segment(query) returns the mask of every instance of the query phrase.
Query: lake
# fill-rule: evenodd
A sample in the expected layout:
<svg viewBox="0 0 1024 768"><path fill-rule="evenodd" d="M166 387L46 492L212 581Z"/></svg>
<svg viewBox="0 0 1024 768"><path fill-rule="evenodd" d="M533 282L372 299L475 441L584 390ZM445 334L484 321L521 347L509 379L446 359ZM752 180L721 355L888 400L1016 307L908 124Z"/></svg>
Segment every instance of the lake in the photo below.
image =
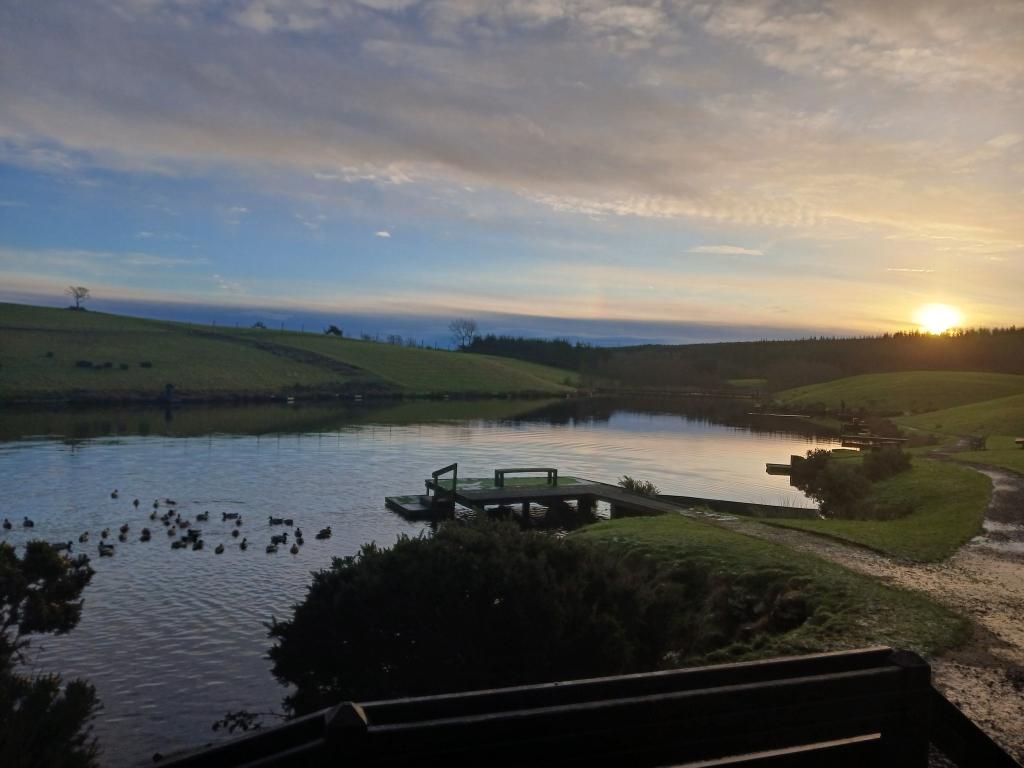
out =
<svg viewBox="0 0 1024 768"><path fill-rule="evenodd" d="M152 754L217 739L210 725L230 709L277 710L285 691L270 675L265 624L273 616L284 617L305 592L310 572L328 566L333 557L355 554L363 542L392 543L400 534L419 535L424 525L407 522L384 508L384 495L420 492L428 472L457 460L461 477L488 476L499 466L555 466L564 474L615 483L623 474L655 482L664 493L796 506L811 506L783 477L766 475L764 465L838 442L798 419L750 418L746 401L681 401L584 399L567 401L402 402L374 405L191 407L168 411L140 408L0 412L0 514L16 524L2 539L18 546L29 538L75 542L74 548L91 556L96 573L86 592L81 624L66 636L33 638L30 659L35 670L85 678L94 684L104 707L94 725L109 766L147 762ZM153 500L169 498L188 519L208 509L211 519L202 525L205 550L173 550L161 520L150 521ZM305 530L306 542L297 555L264 552L270 536L269 516L290 517ZM238 512L251 547L242 552L221 514ZM117 552L110 558L95 557L100 530L109 527ZM328 524L334 532L329 540L315 540L312 534ZM129 542L116 542L117 528L130 525ZM19 526L25 514L36 522L31 534ZM143 526L153 529L152 542L138 541ZM92 534L89 544L76 543L85 530ZM213 548L223 541L227 550L218 556Z"/></svg>

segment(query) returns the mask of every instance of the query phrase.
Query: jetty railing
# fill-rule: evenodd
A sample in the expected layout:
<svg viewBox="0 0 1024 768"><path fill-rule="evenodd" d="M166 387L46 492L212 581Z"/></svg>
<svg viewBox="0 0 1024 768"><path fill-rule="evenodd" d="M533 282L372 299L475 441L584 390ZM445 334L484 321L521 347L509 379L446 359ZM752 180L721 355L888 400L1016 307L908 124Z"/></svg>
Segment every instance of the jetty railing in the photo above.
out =
<svg viewBox="0 0 1024 768"><path fill-rule="evenodd" d="M431 479L426 481L426 494L431 505L435 507L449 507L454 510L456 499L458 480L458 464L454 463L431 473ZM451 473L451 488L446 488L440 478Z"/></svg>
<svg viewBox="0 0 1024 768"><path fill-rule="evenodd" d="M541 468L509 468L495 469L494 474L494 485L498 488L503 488L506 474L546 473L547 485L554 486L558 486L558 472L557 468L552 468L545 467Z"/></svg>
<svg viewBox="0 0 1024 768"><path fill-rule="evenodd" d="M403 699L342 704L253 735L161 761L159 765L186 768L213 766L409 766L632 766L683 765L791 768L827 765L884 768L927 768L931 741L959 766L1011 768L1017 763L931 687L929 665L913 653L880 647L752 662ZM956 742L955 735L967 730L971 735Z"/></svg>

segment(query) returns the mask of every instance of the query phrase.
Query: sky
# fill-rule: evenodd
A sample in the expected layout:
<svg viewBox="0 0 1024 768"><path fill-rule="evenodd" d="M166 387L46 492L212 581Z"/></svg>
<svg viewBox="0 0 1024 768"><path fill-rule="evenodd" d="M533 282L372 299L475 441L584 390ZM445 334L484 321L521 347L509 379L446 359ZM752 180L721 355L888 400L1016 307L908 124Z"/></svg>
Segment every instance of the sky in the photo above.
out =
<svg viewBox="0 0 1024 768"><path fill-rule="evenodd" d="M963 326L1024 324L1024 3L892 0L621 3L579 0L0 0L0 299L58 304L68 283L89 286L94 307L228 319L263 313L291 324L333 317L417 336L438 334L452 315L477 317L482 330L619 341L689 341L876 332L915 327L920 306L937 303L954 307Z"/></svg>

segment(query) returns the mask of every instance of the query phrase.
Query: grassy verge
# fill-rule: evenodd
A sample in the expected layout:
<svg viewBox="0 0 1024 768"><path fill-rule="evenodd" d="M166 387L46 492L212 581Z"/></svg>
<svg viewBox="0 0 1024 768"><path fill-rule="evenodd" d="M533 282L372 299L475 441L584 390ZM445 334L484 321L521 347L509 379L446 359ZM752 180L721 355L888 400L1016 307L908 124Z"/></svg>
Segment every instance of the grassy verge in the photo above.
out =
<svg viewBox="0 0 1024 768"><path fill-rule="evenodd" d="M0 350L0 400L144 400L158 397L169 382L182 399L210 400L243 397L356 393L450 394L562 394L572 391L573 373L512 359L413 348L285 331L238 329L156 321L92 312L82 312L0 303L0 331L5 342Z"/></svg>
<svg viewBox="0 0 1024 768"><path fill-rule="evenodd" d="M912 506L914 511L907 516L891 520L849 520L777 519L762 521L768 524L798 529L826 535L868 547L879 552L918 562L932 562L948 558L961 546L981 531L981 526L991 493L991 483L986 477L969 469L946 462L917 458L911 470L876 484L869 499L880 507Z"/></svg>
<svg viewBox="0 0 1024 768"><path fill-rule="evenodd" d="M1009 436L994 436L987 439L986 450L981 451L960 452L952 455L958 460L1000 467L1024 475L1024 450L1014 442L1014 438Z"/></svg>
<svg viewBox="0 0 1024 768"><path fill-rule="evenodd" d="M1024 376L981 372L914 371L900 373L866 374L783 391L774 396L778 402L786 405L802 407L822 407L834 410L844 405L848 409L863 409L884 415L929 412L1024 393Z"/></svg>
<svg viewBox="0 0 1024 768"><path fill-rule="evenodd" d="M590 526L573 534L582 539L655 559L662 567L663 578L677 582L696 568L727 592L731 603L742 602L745 590L762 596L770 585L803 601L809 614L805 621L783 633L754 633L747 639L733 642L698 658L679 658L680 663L716 662L755 657L857 647L878 643L915 650L927 655L962 642L967 633L966 621L922 595L889 587L876 580L850 571L816 557L679 516L667 515L658 517L620 519ZM719 622L715 616L697 617L712 626Z"/></svg>
<svg viewBox="0 0 1024 768"><path fill-rule="evenodd" d="M991 435L1016 436L1024 436L1024 395L1015 395L954 407L902 418L898 420L900 425L943 434L986 436Z"/></svg>

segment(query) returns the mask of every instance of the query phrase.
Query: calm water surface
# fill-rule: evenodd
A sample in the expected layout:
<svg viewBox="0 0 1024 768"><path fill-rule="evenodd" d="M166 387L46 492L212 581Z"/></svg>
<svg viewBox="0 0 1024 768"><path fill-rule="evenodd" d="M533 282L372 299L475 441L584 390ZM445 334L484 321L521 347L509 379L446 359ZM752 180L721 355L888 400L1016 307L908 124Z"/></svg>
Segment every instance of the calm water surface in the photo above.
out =
<svg viewBox="0 0 1024 768"><path fill-rule="evenodd" d="M92 557L96 574L86 592L82 623L67 636L32 639L33 667L87 679L95 685L104 707L95 724L108 766L146 762L152 754L216 739L210 724L230 709L276 710L285 691L270 675L265 624L272 616L284 617L305 592L310 572L330 565L331 557L354 554L364 542L392 543L399 534L418 534L422 528L384 510L384 494L418 492L430 470L458 460L461 477L489 476L497 465L556 466L564 473L613 483L623 474L654 481L666 493L807 506L809 502L782 478L765 475L764 463L835 443L831 438L783 431L800 425L751 423L741 404L581 403L417 403L382 408L255 408L142 411L0 413L0 513L18 524L26 514L37 522L32 537L74 543ZM162 523L149 520L153 499L174 498L183 517L210 510L210 523L202 523L204 551L172 550ZM269 515L293 517L307 536L299 555L265 553ZM241 552L221 512L240 512L250 549ZM112 558L95 558L101 529L110 527L117 554ZM18 528L1 536L16 545L30 537ZM126 522L132 527L127 544L116 542L117 528ZM312 535L329 524L333 538L318 542ZM137 541L143 525L154 530L151 543ZM83 530L92 533L89 545L76 543ZM227 549L221 556L212 551L222 541Z"/></svg>

